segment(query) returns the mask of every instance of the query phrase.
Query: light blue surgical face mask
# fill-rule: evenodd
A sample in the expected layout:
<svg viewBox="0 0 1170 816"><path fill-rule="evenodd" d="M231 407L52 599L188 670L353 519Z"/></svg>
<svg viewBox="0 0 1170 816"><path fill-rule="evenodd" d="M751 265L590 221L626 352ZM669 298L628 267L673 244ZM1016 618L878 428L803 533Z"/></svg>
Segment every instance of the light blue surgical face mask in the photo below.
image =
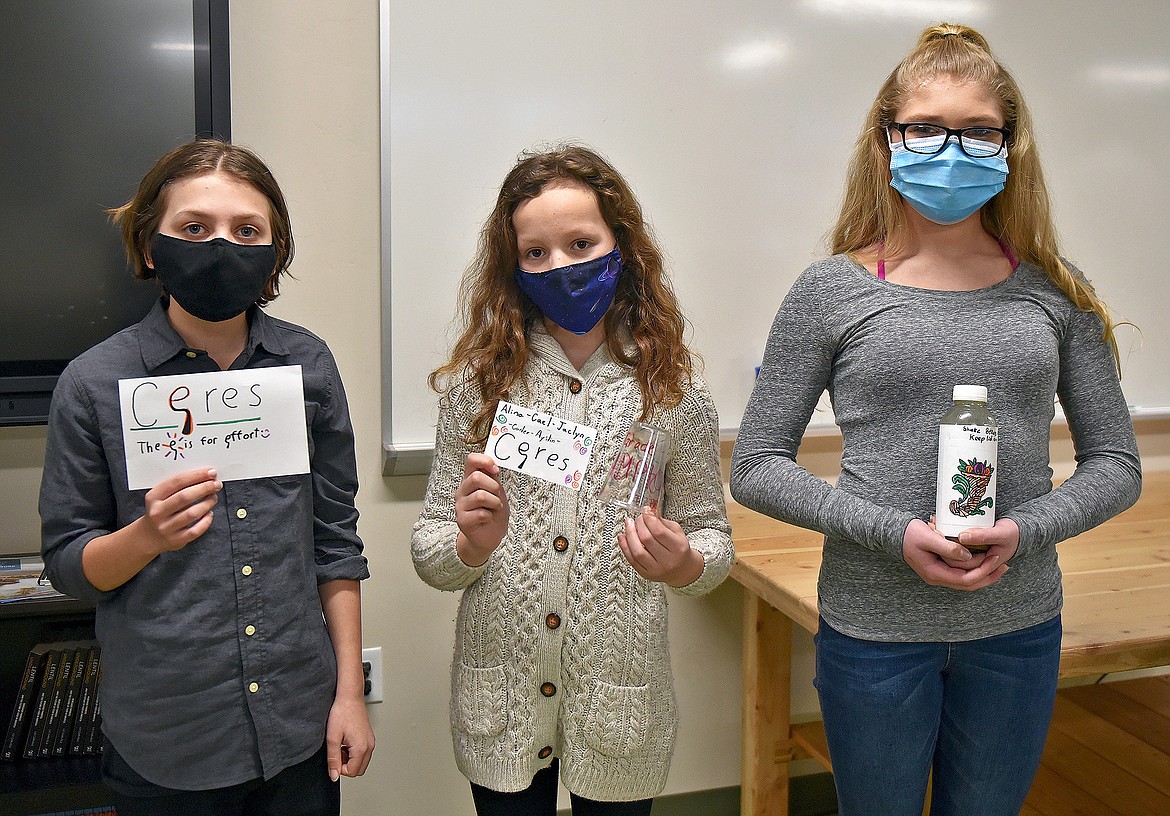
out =
<svg viewBox="0 0 1170 816"><path fill-rule="evenodd" d="M891 185L924 217L938 224L954 224L967 218L1003 189L1008 172L1005 148L999 155L974 159L963 152L956 139L952 139L941 151L930 155L912 152L900 143L891 145Z"/></svg>

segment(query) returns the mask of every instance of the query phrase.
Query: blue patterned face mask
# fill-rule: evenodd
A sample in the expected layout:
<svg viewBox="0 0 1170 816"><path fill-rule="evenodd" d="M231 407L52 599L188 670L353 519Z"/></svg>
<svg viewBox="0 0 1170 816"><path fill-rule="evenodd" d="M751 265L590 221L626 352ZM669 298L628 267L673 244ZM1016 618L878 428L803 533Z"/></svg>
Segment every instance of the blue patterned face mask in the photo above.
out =
<svg viewBox="0 0 1170 816"><path fill-rule="evenodd" d="M532 300L545 316L559 326L575 334L584 335L600 321L612 303L622 268L620 250L616 246L611 252L596 259L542 272L527 272L518 268L513 273L520 290Z"/></svg>
<svg viewBox="0 0 1170 816"><path fill-rule="evenodd" d="M974 158L964 153L956 140L952 140L940 152L928 155L909 151L900 143L891 146L891 184L922 216L937 224L954 224L967 218L1003 189L1008 172L1006 151L992 157Z"/></svg>

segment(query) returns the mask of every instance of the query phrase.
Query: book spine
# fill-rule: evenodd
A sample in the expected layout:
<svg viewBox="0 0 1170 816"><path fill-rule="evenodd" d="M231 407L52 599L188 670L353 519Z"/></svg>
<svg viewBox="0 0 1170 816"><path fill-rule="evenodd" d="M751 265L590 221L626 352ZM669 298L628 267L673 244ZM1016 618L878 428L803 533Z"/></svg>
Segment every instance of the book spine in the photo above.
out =
<svg viewBox="0 0 1170 816"><path fill-rule="evenodd" d="M66 684L60 715L59 727L56 734L52 750L52 756L64 756L70 744L79 696L88 657L90 650L88 645L81 645L76 650L69 678Z"/></svg>
<svg viewBox="0 0 1170 816"><path fill-rule="evenodd" d="M12 760L22 753L24 741L31 718L31 714L39 687L48 649L42 644L31 650L28 656L2 747L0 747L0 759Z"/></svg>
<svg viewBox="0 0 1170 816"><path fill-rule="evenodd" d="M50 702L60 664L62 654L58 649L53 649L48 652L45 668L38 693L36 703L26 737L23 752L24 758L29 759L35 758L38 754L39 746L44 736Z"/></svg>
<svg viewBox="0 0 1170 816"><path fill-rule="evenodd" d="M90 649L84 669L84 677L78 703L78 708L72 733L69 753L75 755L83 755L85 749L87 733L93 716L97 692L97 684L100 662L100 648L94 644Z"/></svg>
<svg viewBox="0 0 1170 816"><path fill-rule="evenodd" d="M56 675L49 703L48 714L44 734L38 745L37 756L42 758L52 756L57 735L61 727L62 708L67 686L72 676L73 666L76 656L76 648L71 645L63 644L61 662Z"/></svg>
<svg viewBox="0 0 1170 816"><path fill-rule="evenodd" d="M101 753L102 749L102 739L101 724L102 720L100 702L100 694L95 700L93 715L87 731L85 753L88 755L97 755Z"/></svg>
<svg viewBox="0 0 1170 816"><path fill-rule="evenodd" d="M83 752L87 755L101 754L102 739L101 734L101 717L100 694L96 689L100 689L101 677L102 676L100 660L97 669L96 685L93 700L92 715L87 726L84 741Z"/></svg>

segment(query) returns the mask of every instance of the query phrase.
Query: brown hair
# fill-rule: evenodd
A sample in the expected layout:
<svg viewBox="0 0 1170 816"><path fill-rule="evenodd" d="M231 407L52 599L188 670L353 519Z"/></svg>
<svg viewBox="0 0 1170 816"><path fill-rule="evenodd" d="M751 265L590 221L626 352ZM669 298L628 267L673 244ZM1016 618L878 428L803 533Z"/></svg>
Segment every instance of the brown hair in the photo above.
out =
<svg viewBox="0 0 1170 816"><path fill-rule="evenodd" d="M227 173L252 186L267 198L270 205L276 264L258 303L264 305L277 298L281 277L286 273L292 260L294 249L289 213L281 190L271 171L256 154L244 147L214 139L201 139L178 146L159 159L141 181L133 198L124 205L107 211L113 222L120 228L128 260L135 277L144 280L154 278L156 273L145 262L151 240L158 231L165 210L167 185L175 180L219 172Z"/></svg>
<svg viewBox="0 0 1170 816"><path fill-rule="evenodd" d="M554 183L581 184L595 193L602 216L614 235L623 260L623 269L613 304L604 317L607 348L612 358L632 369L642 395L644 420L656 406L671 407L681 401L683 385L693 374L696 358L684 343L685 320L665 274L662 256L630 186L604 158L586 147L566 144L544 152L523 154L503 182L495 206L482 229L476 257L464 276L459 304L462 333L454 346L449 361L431 373L428 384L436 391L445 391L452 376L465 374L477 387L485 402L469 431L468 444L486 439L494 406L522 379L528 356L526 329L543 314L519 289L513 277L518 261L516 236L511 217L520 202L537 196Z"/></svg>
<svg viewBox="0 0 1170 816"><path fill-rule="evenodd" d="M884 242L886 256L895 256L905 249L906 225L901 197L890 185L890 150L886 131L906 98L925 83L942 76L980 84L998 99L1009 135L1008 146L1009 172L1004 189L981 209L983 229L1010 247L1018 256L1039 266L1079 309L1097 314L1105 328L1103 334L1120 366L1113 319L1087 279L1073 275L1062 260L1034 135L1032 119L1017 83L1005 67L993 57L986 39L974 29L956 24L944 23L926 28L912 51L897 65L884 82L866 118L850 162L842 207L832 237L832 253L854 253Z"/></svg>

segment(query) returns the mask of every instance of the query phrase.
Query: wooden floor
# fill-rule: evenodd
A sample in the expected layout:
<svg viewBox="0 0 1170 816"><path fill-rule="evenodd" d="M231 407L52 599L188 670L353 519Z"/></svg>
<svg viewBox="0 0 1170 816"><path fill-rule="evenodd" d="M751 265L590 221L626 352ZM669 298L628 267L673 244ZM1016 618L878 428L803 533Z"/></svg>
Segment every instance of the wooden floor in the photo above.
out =
<svg viewBox="0 0 1170 816"><path fill-rule="evenodd" d="M1085 686L1067 687L1058 692L1054 716L1040 769L1021 816L1170 816L1170 675Z"/></svg>

